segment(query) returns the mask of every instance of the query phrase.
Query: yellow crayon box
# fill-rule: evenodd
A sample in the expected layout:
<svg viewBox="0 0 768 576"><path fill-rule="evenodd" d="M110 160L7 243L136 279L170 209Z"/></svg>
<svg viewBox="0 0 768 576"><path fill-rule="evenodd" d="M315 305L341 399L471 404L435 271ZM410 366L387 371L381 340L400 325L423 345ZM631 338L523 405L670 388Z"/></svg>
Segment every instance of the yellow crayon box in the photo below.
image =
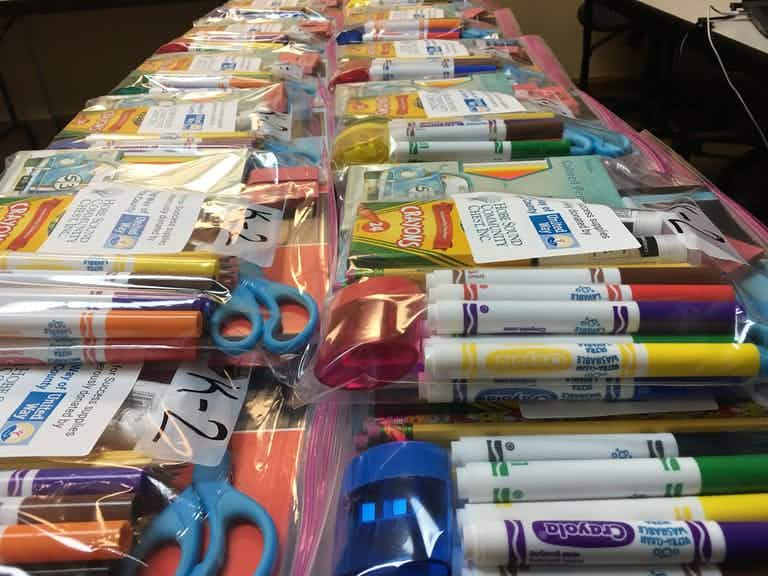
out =
<svg viewBox="0 0 768 576"><path fill-rule="evenodd" d="M359 204L351 241L348 263L351 269L365 269L434 267L458 268L475 266L468 241L462 227L456 205L450 199L398 202L372 202Z"/></svg>

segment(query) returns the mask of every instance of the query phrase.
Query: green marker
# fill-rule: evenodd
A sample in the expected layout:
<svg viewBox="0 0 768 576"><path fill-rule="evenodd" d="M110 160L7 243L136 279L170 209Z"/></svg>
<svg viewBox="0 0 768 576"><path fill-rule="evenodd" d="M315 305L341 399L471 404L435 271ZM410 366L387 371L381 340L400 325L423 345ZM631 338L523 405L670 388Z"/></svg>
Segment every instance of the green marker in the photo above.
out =
<svg viewBox="0 0 768 576"><path fill-rule="evenodd" d="M745 455L740 456L684 457L679 458L548 461L522 461L470 463L457 468L457 486L459 498L474 503L505 502L539 500L570 500L603 498L668 497L747 493L759 493L768 491L768 455Z"/></svg>
<svg viewBox="0 0 768 576"><path fill-rule="evenodd" d="M571 144L566 140L527 140L523 141L404 141L390 142L390 162L422 162L452 159L460 159L465 162L488 162L550 157L555 156L569 156L571 149Z"/></svg>

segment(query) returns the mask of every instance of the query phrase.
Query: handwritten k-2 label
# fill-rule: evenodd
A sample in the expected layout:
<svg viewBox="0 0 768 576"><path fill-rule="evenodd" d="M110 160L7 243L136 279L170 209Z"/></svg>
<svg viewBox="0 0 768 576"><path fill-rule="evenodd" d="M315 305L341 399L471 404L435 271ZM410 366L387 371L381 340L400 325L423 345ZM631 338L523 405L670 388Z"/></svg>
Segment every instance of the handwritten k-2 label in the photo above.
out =
<svg viewBox="0 0 768 576"><path fill-rule="evenodd" d="M725 537L717 522L649 521L624 522L620 521L570 521L566 520L518 521L507 521L503 522L508 544L507 559L499 564L524 565L592 565L597 564L618 565L713 564L725 561L726 551Z"/></svg>
<svg viewBox="0 0 768 576"><path fill-rule="evenodd" d="M562 200L499 194L468 193L453 195L474 259L477 263L491 263L552 256L562 256L635 249L639 247L639 243L621 222L610 207L602 205L585 203L578 200Z"/></svg>
<svg viewBox="0 0 768 576"><path fill-rule="evenodd" d="M215 466L220 462L225 452L244 401L248 385L247 375L232 375L225 370L215 371L207 366L207 362L186 362L179 366L165 393L159 401L155 403L151 414L146 415L149 424L135 447L143 453L159 459L179 460L207 466Z"/></svg>

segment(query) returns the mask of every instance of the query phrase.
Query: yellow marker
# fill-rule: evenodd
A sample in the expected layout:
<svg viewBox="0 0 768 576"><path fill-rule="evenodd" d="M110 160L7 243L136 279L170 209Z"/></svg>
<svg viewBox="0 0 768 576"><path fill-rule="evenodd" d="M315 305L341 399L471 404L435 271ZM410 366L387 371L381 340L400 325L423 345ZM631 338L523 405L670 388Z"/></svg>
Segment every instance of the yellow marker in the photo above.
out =
<svg viewBox="0 0 768 576"><path fill-rule="evenodd" d="M29 252L6 252L0 252L0 270L42 270L75 272L80 271L99 273L125 272L137 274L215 278L219 272L219 257L208 253L196 252L163 255L138 255L134 256L110 255L85 256L79 255L52 255Z"/></svg>
<svg viewBox="0 0 768 576"><path fill-rule="evenodd" d="M74 468L94 466L112 466L143 467L152 464L152 459L142 453L130 450L113 450L94 453L84 457L65 458L61 457L41 458L0 458L0 469L8 470L23 469L58 468Z"/></svg>
<svg viewBox="0 0 768 576"><path fill-rule="evenodd" d="M603 343L593 340L586 343L567 342L557 343L538 343L535 339L507 341L503 338L440 338L424 339L424 352L426 372L434 380L466 379L547 378L616 378L753 377L762 375L764 371L761 349L753 344L711 343Z"/></svg>

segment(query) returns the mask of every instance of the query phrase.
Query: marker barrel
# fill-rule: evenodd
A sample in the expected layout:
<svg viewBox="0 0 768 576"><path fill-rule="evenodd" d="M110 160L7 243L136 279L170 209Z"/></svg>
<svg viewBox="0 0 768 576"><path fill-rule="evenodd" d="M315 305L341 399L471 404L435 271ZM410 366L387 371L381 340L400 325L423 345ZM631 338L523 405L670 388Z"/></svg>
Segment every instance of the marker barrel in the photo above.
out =
<svg viewBox="0 0 768 576"><path fill-rule="evenodd" d="M610 402L656 400L662 399L688 397L699 394L709 394L738 393L741 382L735 382L729 386L710 383L689 383L681 379L679 385L674 384L678 380L663 380L656 384L635 384L631 378L615 383L593 380L588 383L581 382L555 381L540 380L460 382L438 382L421 379L419 383L419 398L430 403L453 403L530 401L601 401Z"/></svg>
<svg viewBox="0 0 768 576"><path fill-rule="evenodd" d="M722 522L746 521L753 522L768 522L768 493L714 496L657 498L602 499L537 502L518 502L510 504L469 504L456 512L461 523L485 524L500 520L534 520L540 518L557 518L565 520L608 520L618 518L625 520L671 521L680 520L706 520Z"/></svg>
<svg viewBox="0 0 768 576"><path fill-rule="evenodd" d="M0 340L0 366L17 365L42 365L81 362L90 364L103 362L110 363L138 363L147 361L162 362L178 362L196 359L199 351L197 339L143 339L76 340L62 340L60 344L46 340L24 340L16 339Z"/></svg>
<svg viewBox="0 0 768 576"><path fill-rule="evenodd" d="M91 561L98 560L117 560L130 549L132 537L129 523L124 521L108 521L106 522L77 522L46 525L42 530L39 525L22 525L0 526L0 562L7 564L20 564Z"/></svg>
<svg viewBox="0 0 768 576"><path fill-rule="evenodd" d="M513 334L634 334L638 333L655 334L733 334L735 329L736 308L734 302L642 302L628 301L617 303L602 301L479 301L436 301L428 306L428 326L433 333L442 335Z"/></svg>
<svg viewBox="0 0 768 576"><path fill-rule="evenodd" d="M463 540L465 558L478 566L519 565L644 565L717 564L726 560L741 564L764 564L766 555L765 542L768 537L768 524L751 522L716 523L710 522L589 521L548 519L528 521L497 521L490 523L464 525Z"/></svg>
<svg viewBox="0 0 768 576"><path fill-rule="evenodd" d="M548 118L515 120L511 119L469 119L437 121L394 119L389 122L389 135L392 140L400 142L417 141L444 142L467 141L488 141L552 139L557 140L562 139L563 125L562 120L556 117Z"/></svg>
<svg viewBox="0 0 768 576"><path fill-rule="evenodd" d="M128 272L139 274L157 274L215 278L219 270L219 259L214 255L202 253L184 253L165 255L141 255L137 256L107 255L88 256L63 254L57 255L7 251L0 253L0 269L15 270L80 271L95 273Z"/></svg>
<svg viewBox="0 0 768 576"><path fill-rule="evenodd" d="M735 300L735 291L730 285L724 284L699 285L671 284L644 285L598 284L441 284L430 288L428 292L430 302L449 300L486 301L576 301L580 302L599 301L680 301L713 302L731 302Z"/></svg>
<svg viewBox="0 0 768 576"><path fill-rule="evenodd" d="M85 312L77 310L60 310L54 313L48 312L0 312L0 338L35 338L55 340L65 338L198 338L202 332L202 315L196 311L113 311L97 310Z"/></svg>
<svg viewBox="0 0 768 576"><path fill-rule="evenodd" d="M113 494L109 495L51 496L9 497L0 499L0 525L72 522L92 522L123 520L128 521L132 520L133 503L134 499L133 495Z"/></svg>
<svg viewBox="0 0 768 576"><path fill-rule="evenodd" d="M721 283L722 275L717 269L704 266L663 266L655 267L591 268L587 267L547 268L528 267L510 268L442 269L430 272L425 276L428 289L438 285L472 283L497 284L599 284L607 283L620 284L691 284L695 285Z"/></svg>
<svg viewBox="0 0 768 576"><path fill-rule="evenodd" d="M457 18L435 18L417 19L392 20L376 20L365 22L364 29L366 33L407 32L429 30L441 30L460 29L462 25L461 19Z"/></svg>
<svg viewBox="0 0 768 576"><path fill-rule="evenodd" d="M424 341L426 373L430 379L439 380L461 379L482 380L501 378L620 378L643 377L665 378L704 377L751 377L761 374L761 350L751 344L701 343L619 344L579 343L538 343L533 339L526 343L505 344L494 338L489 341L478 338L428 338Z"/></svg>
<svg viewBox="0 0 768 576"><path fill-rule="evenodd" d="M451 454L454 465L459 466L474 462L501 462L511 460L579 460L640 458L645 459L652 458L660 453L670 457L678 455L677 444L673 435L668 433L654 434L616 434L532 435L479 437L463 437L451 443Z"/></svg>
<svg viewBox="0 0 768 576"><path fill-rule="evenodd" d="M80 468L62 469L58 468L42 469L21 469L0 471L0 497L54 496L63 495L90 495L99 494L138 493L143 486L145 479L144 470L134 468L99 467L97 468Z"/></svg>
<svg viewBox="0 0 768 576"><path fill-rule="evenodd" d="M704 432L672 434L668 433L622 433L605 435L588 433L574 434L550 434L478 436L464 436L452 442L451 446L455 465L461 465L470 462L488 462L508 460L542 460L650 458L706 456L725 456L768 453L768 433L755 431L742 432Z"/></svg>
<svg viewBox="0 0 768 576"><path fill-rule="evenodd" d="M99 288L116 290L122 288L133 290L143 289L169 291L173 294L173 289L214 294L225 298L229 296L229 286L234 285L235 274L229 277L230 282L219 281L211 278L167 275L148 275L119 272L113 273L94 273L79 271L52 272L28 270L0 270L0 288L5 289L17 289L22 286L34 285L36 287L55 290L64 289L90 289Z"/></svg>
<svg viewBox="0 0 768 576"><path fill-rule="evenodd" d="M395 141L391 142L390 157L391 162L419 162L444 160L460 157L466 162L487 162L555 156L566 156L570 154L570 143L564 140L530 140L508 141L472 141L459 139L455 141L419 141L403 142Z"/></svg>
<svg viewBox="0 0 768 576"><path fill-rule="evenodd" d="M180 310L207 312L211 304L210 300L200 293L176 293L172 291L116 290L101 288L64 288L60 289L52 287L42 288L31 287L23 289L15 287L4 287L0 285L0 319L4 313L49 311L60 310Z"/></svg>
<svg viewBox="0 0 768 576"><path fill-rule="evenodd" d="M692 573L690 567L684 566L607 566L571 567L539 566L520 568L505 566L478 567L473 566L465 566L461 571L462 576L590 576L725 576L717 566L696 566L696 572ZM763 576L757 572L737 572L729 571L726 576Z"/></svg>
<svg viewBox="0 0 768 576"><path fill-rule="evenodd" d="M456 469L458 497L471 503L553 500L646 497L662 497L710 494L764 492L768 491L768 456L760 455L687 458L659 458L599 460L472 462Z"/></svg>

